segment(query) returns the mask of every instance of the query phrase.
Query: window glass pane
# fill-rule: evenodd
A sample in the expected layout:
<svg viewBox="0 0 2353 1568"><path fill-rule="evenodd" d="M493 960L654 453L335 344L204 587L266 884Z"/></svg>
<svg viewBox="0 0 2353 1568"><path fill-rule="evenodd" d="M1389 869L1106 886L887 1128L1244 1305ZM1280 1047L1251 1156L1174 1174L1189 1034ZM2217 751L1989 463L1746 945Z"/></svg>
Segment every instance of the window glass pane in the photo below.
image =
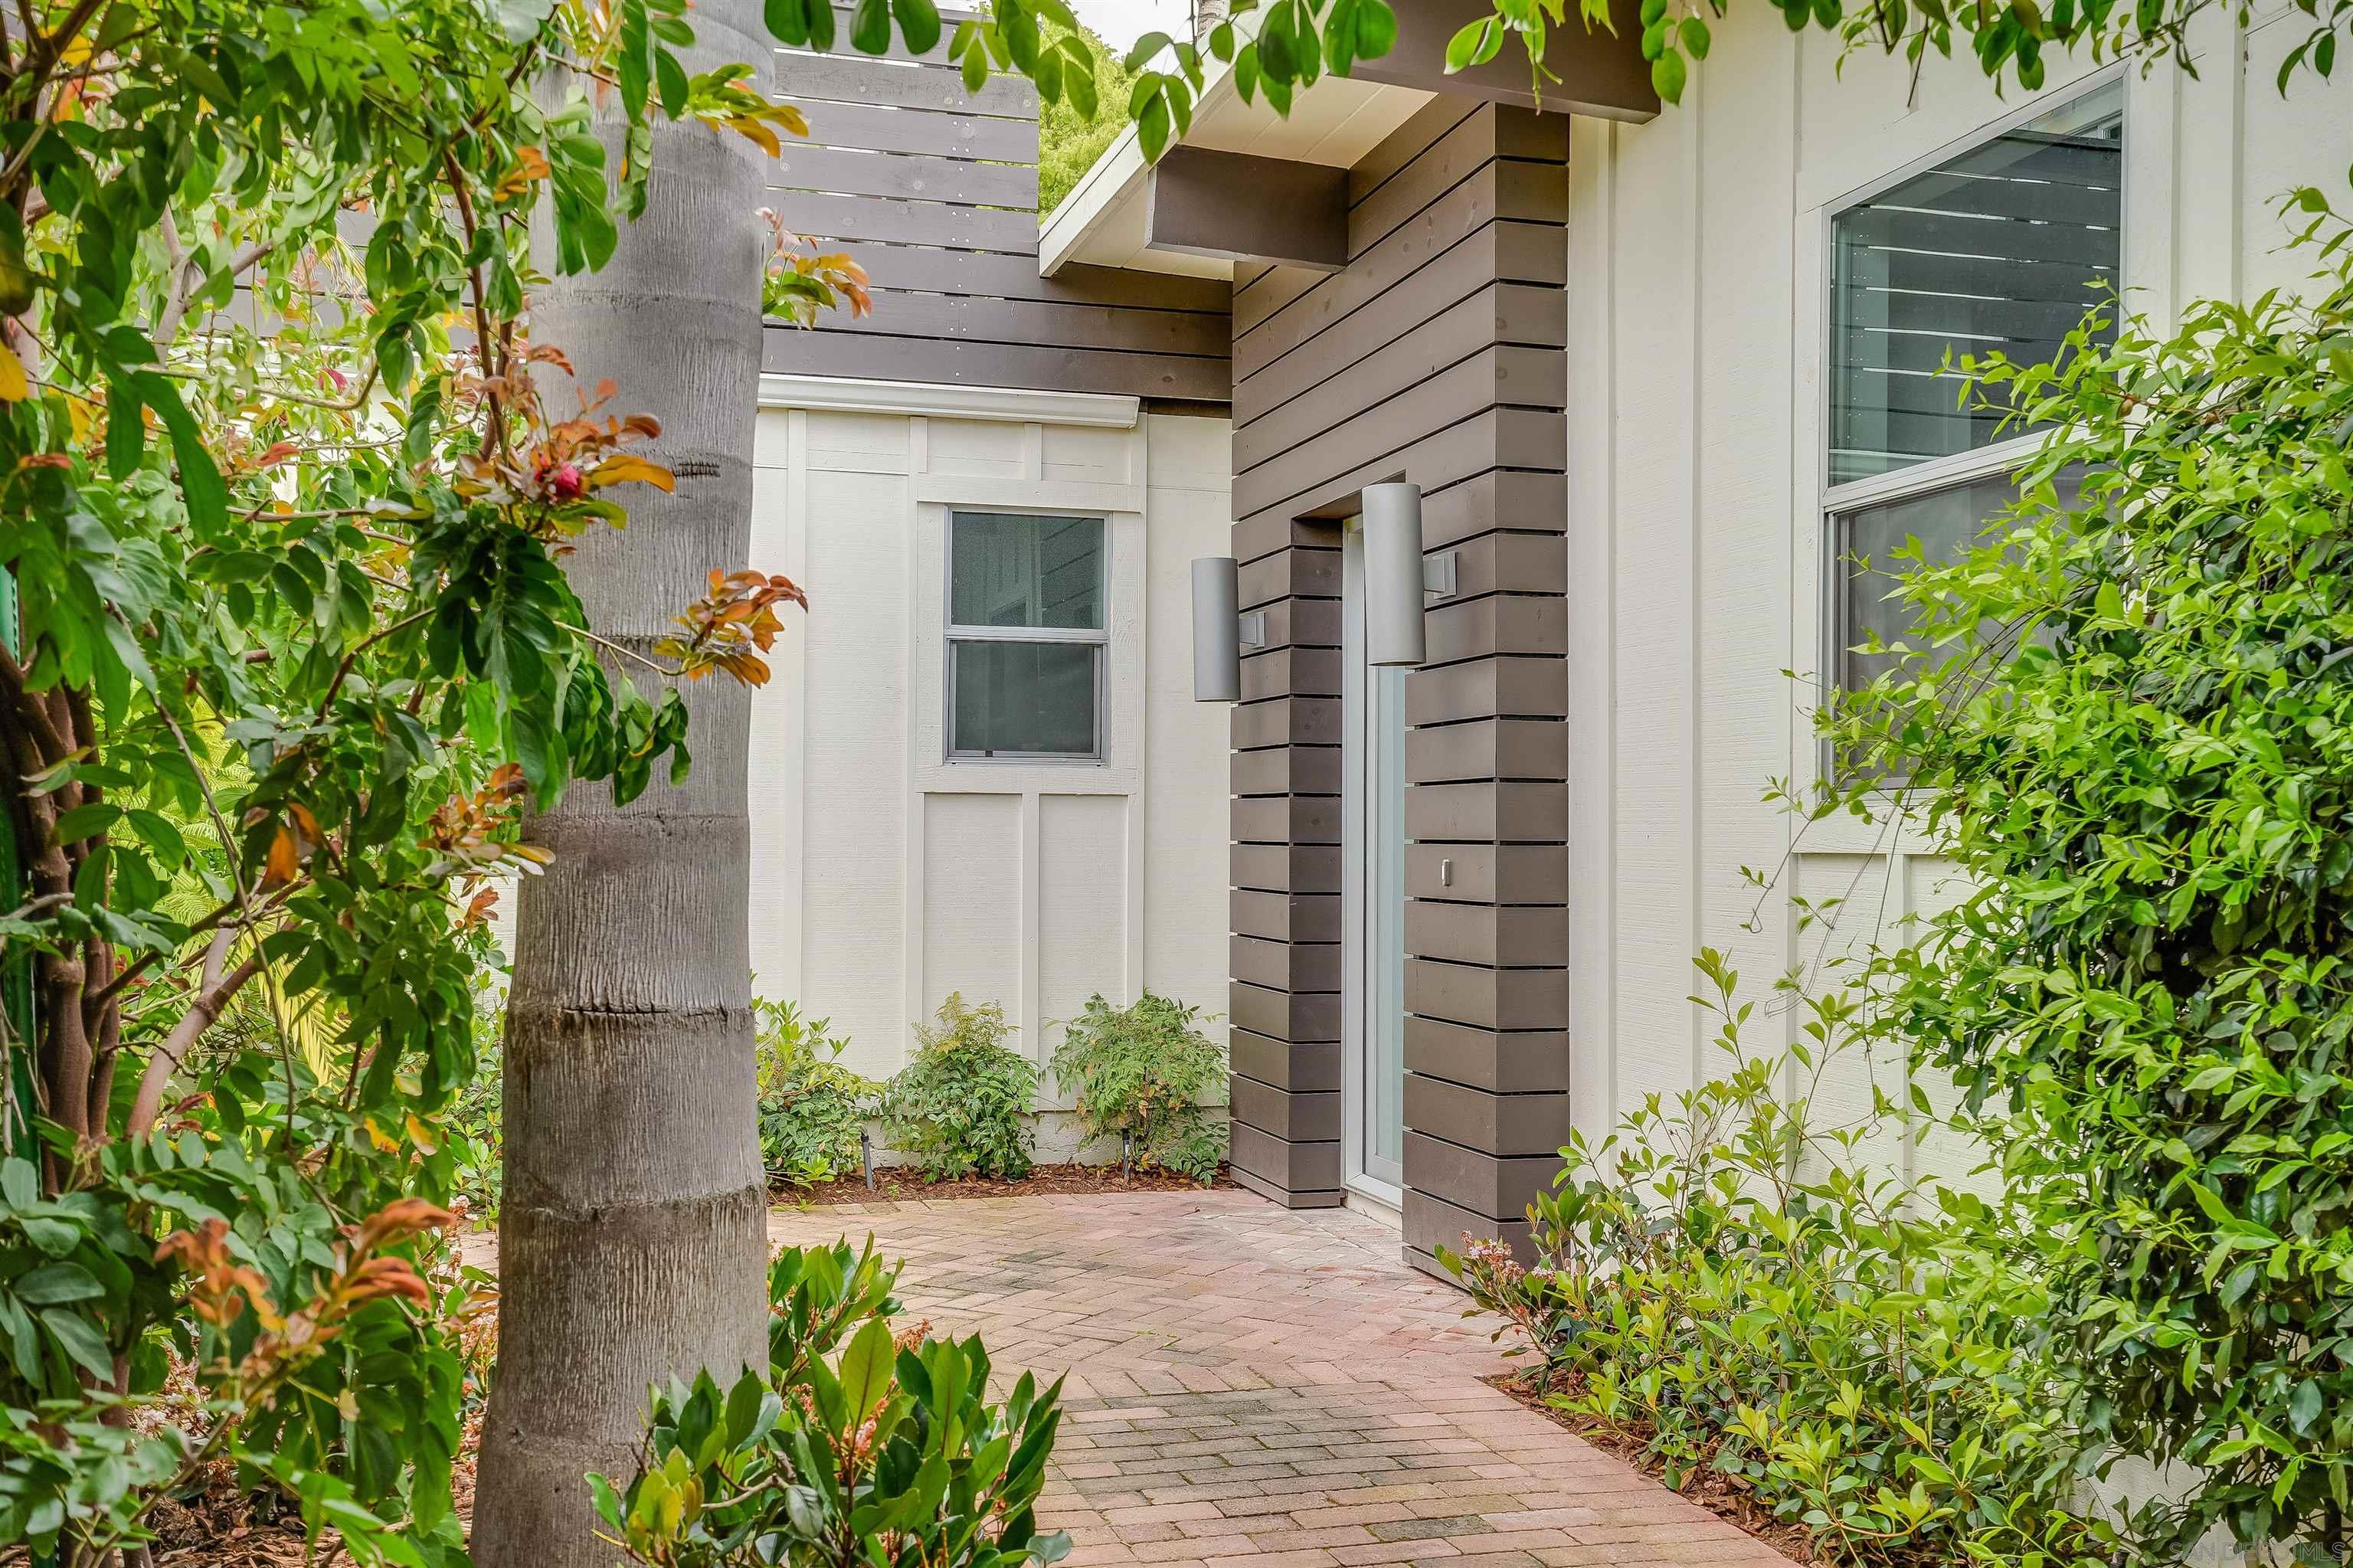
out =
<svg viewBox="0 0 2353 1568"><path fill-rule="evenodd" d="M1895 597L1900 575L1950 562L1980 545L1986 525L2019 498L2014 478L1999 474L1860 510L1834 519L1840 549L1836 651L1832 662L1837 686L1856 693L1904 663L1938 660L1953 652L1919 646L1912 634L1918 622L1912 601ZM1850 783L1875 773L1890 787L1898 780L1876 759L1842 752L1830 760L1834 776ZM2072 466L2053 477L2057 504L2071 508L2078 504L2083 469ZM1915 641L1911 653L1858 652L1858 645ZM1999 678L1999 664L1979 673L1978 682ZM1968 695L1956 691L1942 701ZM1918 543L1917 557L1906 544Z"/></svg>
<svg viewBox="0 0 2353 1568"><path fill-rule="evenodd" d="M1101 645L1066 642L958 641L950 643L954 693L950 749L957 755L1033 754L1082 757L1098 756L1096 674Z"/></svg>
<svg viewBox="0 0 2353 1568"><path fill-rule="evenodd" d="M1099 630L1103 627L1103 524L1102 519L989 514L956 514L953 520L951 620L957 625Z"/></svg>
<svg viewBox="0 0 2353 1568"><path fill-rule="evenodd" d="M1980 447L2024 432L2015 428L1997 435L1999 410L1958 408L1961 381L1936 374L1946 355L2000 350L2021 365L2048 361L2089 305L2120 284L2123 83L2114 81L1837 215L1833 222L1830 414L1831 481L1836 484Z"/></svg>
<svg viewBox="0 0 2353 1568"><path fill-rule="evenodd" d="M1402 1184L1406 938L1403 925L1407 908L1405 797L1405 669L1367 665L1365 671L1369 699L1365 741L1372 752L1366 766L1368 854L1366 870L1366 1003L1365 1020L1364 1162L1367 1175L1396 1184Z"/></svg>
<svg viewBox="0 0 2353 1568"><path fill-rule="evenodd" d="M1978 545L1987 524L2019 498L2019 485L2010 475L1998 475L1846 514L1839 522L1843 577L1837 678L1841 689L1858 692L1905 660L1894 652L1860 652L1855 648L1873 640L1888 644L1907 639L1915 622L1912 602L1896 597L1898 574L1954 560ZM2076 505L2082 469L2070 466L2053 478L2059 505ZM1920 560L1895 557L1910 538L1918 540Z"/></svg>

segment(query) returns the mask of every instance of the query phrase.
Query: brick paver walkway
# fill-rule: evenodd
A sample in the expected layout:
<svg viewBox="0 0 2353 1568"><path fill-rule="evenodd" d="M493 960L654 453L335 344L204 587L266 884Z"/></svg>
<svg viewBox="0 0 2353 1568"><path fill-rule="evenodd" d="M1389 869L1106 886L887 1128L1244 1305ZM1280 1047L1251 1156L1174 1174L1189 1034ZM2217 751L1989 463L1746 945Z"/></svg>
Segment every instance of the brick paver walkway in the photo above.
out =
<svg viewBox="0 0 2353 1568"><path fill-rule="evenodd" d="M1479 1382L1507 1365L1487 1336L1493 1320L1465 1322L1463 1297L1403 1266L1395 1233L1351 1213L1291 1213L1243 1192L891 1202L775 1213L772 1236L798 1244L871 1232L882 1250L906 1258L899 1294L940 1332L983 1332L998 1369L1066 1374L1067 1414L1041 1516L1072 1534L1077 1568L1131 1563L1291 1568L1443 1563L1443 1568L1573 1568L1607 1563L1788 1567L1772 1550Z"/></svg>

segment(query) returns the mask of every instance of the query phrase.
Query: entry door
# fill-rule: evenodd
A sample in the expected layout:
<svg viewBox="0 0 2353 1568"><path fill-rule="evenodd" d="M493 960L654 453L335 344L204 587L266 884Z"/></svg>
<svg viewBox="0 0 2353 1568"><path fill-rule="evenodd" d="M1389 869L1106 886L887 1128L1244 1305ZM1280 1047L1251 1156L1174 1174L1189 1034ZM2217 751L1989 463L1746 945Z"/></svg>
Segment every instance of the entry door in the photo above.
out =
<svg viewBox="0 0 2353 1568"><path fill-rule="evenodd" d="M1392 1204L1400 1202L1402 1185L1405 857L1404 793L1405 669L1367 665L1364 608L1364 553L1360 523L1351 518L1344 531L1344 1019L1343 1135L1345 1180L1350 1187Z"/></svg>

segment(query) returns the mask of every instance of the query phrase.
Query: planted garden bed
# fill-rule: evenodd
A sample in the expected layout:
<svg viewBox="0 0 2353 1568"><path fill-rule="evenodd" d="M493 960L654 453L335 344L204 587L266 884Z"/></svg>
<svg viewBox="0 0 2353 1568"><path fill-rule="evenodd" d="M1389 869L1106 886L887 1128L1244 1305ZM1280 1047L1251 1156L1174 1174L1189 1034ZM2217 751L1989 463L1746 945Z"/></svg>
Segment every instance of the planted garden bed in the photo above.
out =
<svg viewBox="0 0 2353 1568"><path fill-rule="evenodd" d="M1490 1377L1482 1380L1578 1438L1664 1482L1663 1467L1651 1457L1642 1438L1599 1419L1558 1407L1547 1402L1554 1386L1544 1370L1537 1368ZM1758 1502L1752 1491L1713 1469L1701 1469L1676 1490L1688 1500L1702 1506L1795 1562L1811 1563L1823 1561L1810 1550L1808 1531L1779 1519Z"/></svg>
<svg viewBox="0 0 2353 1568"><path fill-rule="evenodd" d="M803 1206L1008 1197L1115 1194L1140 1192L1196 1192L1237 1186L1223 1165L1209 1183L1159 1170L1133 1171L1124 1178L1117 1165L1056 1164L1033 1167L1028 1175L1018 1179L968 1177L959 1180L928 1181L915 1167L877 1169L874 1188L869 1189L861 1175L853 1174L807 1186L780 1186L773 1193L778 1202Z"/></svg>

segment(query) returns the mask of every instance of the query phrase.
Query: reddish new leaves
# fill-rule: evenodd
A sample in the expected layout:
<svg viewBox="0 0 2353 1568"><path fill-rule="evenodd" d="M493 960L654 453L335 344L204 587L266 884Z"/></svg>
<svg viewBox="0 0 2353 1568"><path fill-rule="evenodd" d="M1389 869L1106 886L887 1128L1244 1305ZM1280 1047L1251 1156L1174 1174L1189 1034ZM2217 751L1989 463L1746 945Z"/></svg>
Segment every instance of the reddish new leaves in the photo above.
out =
<svg viewBox="0 0 2353 1568"><path fill-rule="evenodd" d="M658 654L677 660L685 677L697 680L714 668L754 687L766 683L771 672L764 657L782 627L773 607L786 599L807 609L807 599L801 588L786 577L745 570L725 575L711 572L709 591L675 620L690 635L660 639L653 647Z"/></svg>

